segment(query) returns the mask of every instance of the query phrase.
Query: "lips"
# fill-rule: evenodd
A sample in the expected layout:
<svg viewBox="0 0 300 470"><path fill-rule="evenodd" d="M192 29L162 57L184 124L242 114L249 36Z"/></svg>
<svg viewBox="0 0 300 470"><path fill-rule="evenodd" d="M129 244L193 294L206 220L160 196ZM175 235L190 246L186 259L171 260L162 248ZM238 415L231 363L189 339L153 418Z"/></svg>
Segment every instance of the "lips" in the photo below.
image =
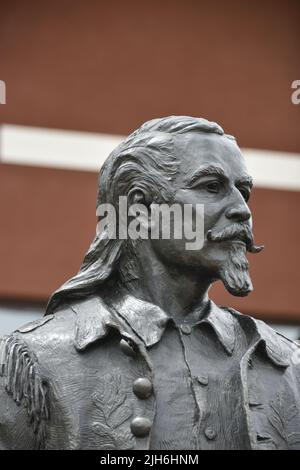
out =
<svg viewBox="0 0 300 470"><path fill-rule="evenodd" d="M247 242L237 238L234 238L228 241L232 241L234 243L239 244L245 246L247 246Z"/></svg>

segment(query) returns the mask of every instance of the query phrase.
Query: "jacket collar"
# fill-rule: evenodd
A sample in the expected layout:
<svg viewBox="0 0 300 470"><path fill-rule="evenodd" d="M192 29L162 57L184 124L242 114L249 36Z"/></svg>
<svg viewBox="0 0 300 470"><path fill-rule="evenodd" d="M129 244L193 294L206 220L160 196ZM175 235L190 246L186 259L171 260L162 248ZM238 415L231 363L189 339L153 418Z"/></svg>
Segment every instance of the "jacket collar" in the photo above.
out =
<svg viewBox="0 0 300 470"><path fill-rule="evenodd" d="M131 295L126 295L114 300L113 304L108 307L99 297L93 297L89 299L78 303L71 307L77 313L75 343L75 347L80 350L84 349L91 343L105 336L110 328L117 328L123 336L141 340L147 348L154 345L161 339L169 317L161 308L153 304L139 299ZM195 324L209 324L214 331L218 339L228 354L232 354L235 343L234 317L227 310L219 308L210 300L209 305L208 312L205 318Z"/></svg>
<svg viewBox="0 0 300 470"><path fill-rule="evenodd" d="M234 316L242 323L250 320L255 329L256 333L257 345L262 345L265 353L274 365L281 367L288 367L292 361L292 356L295 351L299 350L299 345L295 342L285 337L279 333L262 321L251 317L248 317L231 308L224 308Z"/></svg>

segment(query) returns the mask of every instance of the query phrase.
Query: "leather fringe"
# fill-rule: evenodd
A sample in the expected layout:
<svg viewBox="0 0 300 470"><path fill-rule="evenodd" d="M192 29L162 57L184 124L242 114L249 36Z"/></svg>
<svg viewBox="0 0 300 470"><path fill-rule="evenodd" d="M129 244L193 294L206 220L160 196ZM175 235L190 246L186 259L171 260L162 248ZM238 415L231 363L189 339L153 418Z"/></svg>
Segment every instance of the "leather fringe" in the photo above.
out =
<svg viewBox="0 0 300 470"><path fill-rule="evenodd" d="M42 379L37 359L35 355L29 350L25 342L19 337L13 335L8 337L0 339L0 376L4 376L5 389L18 405L24 404L27 410L29 425L32 426L36 441L36 449L45 449L46 433L46 424L49 419L49 409L47 401L47 388L46 384Z"/></svg>

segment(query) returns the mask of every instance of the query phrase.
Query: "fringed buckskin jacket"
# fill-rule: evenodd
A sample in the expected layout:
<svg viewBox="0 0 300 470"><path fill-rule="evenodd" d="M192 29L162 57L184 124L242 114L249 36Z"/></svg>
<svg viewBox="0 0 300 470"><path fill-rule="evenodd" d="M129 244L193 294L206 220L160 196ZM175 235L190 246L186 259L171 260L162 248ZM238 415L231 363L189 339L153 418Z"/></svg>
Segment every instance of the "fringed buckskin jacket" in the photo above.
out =
<svg viewBox="0 0 300 470"><path fill-rule="evenodd" d="M205 315L195 324L176 324L158 307L130 296L115 299L109 304L99 297L93 296L84 300L65 305L52 314L19 329L1 340L0 355L0 449L196 449L300 449L300 354L298 345L274 331L264 323L230 309L218 307L210 300Z"/></svg>

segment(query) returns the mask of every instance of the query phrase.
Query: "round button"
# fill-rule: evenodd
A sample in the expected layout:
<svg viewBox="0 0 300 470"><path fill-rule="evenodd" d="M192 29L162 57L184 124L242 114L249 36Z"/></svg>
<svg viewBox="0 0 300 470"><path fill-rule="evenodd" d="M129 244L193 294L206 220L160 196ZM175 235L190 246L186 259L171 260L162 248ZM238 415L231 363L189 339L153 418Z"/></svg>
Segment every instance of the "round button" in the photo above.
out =
<svg viewBox="0 0 300 470"><path fill-rule="evenodd" d="M134 381L133 386L133 390L136 395L137 396L142 399L146 399L147 398L151 395L152 391L152 385L151 381L148 378L144 377L143 378L139 378Z"/></svg>
<svg viewBox="0 0 300 470"><path fill-rule="evenodd" d="M180 327L180 328L182 332L183 333L187 335L191 334L192 329L190 325L186 324L182 324Z"/></svg>
<svg viewBox="0 0 300 470"><path fill-rule="evenodd" d="M137 417L132 420L130 427L131 427L132 434L137 437L144 437L148 435L150 431L151 427L151 423L149 419L145 417Z"/></svg>
<svg viewBox="0 0 300 470"><path fill-rule="evenodd" d="M120 342L120 347L123 353L127 355L128 356L135 356L136 354L136 353L133 346L127 341L123 338Z"/></svg>
<svg viewBox="0 0 300 470"><path fill-rule="evenodd" d="M216 437L216 433L212 428L208 427L209 428L206 428L204 432L206 437L210 440L214 440Z"/></svg>
<svg viewBox="0 0 300 470"><path fill-rule="evenodd" d="M198 376L197 379L200 384L204 386L208 385L209 380L207 375L200 375L202 376Z"/></svg>

